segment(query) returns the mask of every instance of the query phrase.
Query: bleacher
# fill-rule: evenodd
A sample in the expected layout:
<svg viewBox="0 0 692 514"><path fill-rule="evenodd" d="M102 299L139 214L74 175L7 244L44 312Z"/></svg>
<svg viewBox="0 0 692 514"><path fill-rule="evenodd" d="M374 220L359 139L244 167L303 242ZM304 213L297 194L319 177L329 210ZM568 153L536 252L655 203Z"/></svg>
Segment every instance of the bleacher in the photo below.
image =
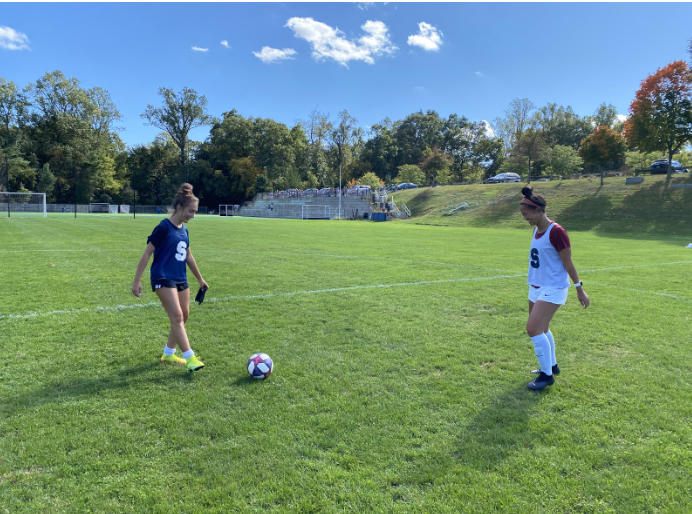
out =
<svg viewBox="0 0 692 514"><path fill-rule="evenodd" d="M236 215L251 217L278 218L303 219L309 212L308 219L324 219L324 206L328 206L328 219L335 219L339 217L339 198L335 196L306 196L304 197L274 198L258 198L240 207ZM377 212L381 211L378 204L372 204L368 196L348 196L341 197L342 218L350 218L355 215L359 218L363 218L364 214L371 215L374 207Z"/></svg>

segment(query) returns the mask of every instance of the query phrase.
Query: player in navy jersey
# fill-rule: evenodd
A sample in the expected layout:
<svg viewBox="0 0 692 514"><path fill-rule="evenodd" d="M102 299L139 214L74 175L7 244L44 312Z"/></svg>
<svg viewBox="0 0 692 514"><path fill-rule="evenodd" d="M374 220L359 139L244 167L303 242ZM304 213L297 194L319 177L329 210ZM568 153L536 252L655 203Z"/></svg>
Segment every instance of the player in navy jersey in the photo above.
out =
<svg viewBox="0 0 692 514"><path fill-rule="evenodd" d="M585 309L589 306L590 301L579 278L576 268L572 261L570 240L565 230L559 225L548 218L545 211L547 202L539 195L533 193L533 188L529 186L522 189L523 198L520 205L521 214L530 225L535 227L529 257L529 269L527 282L529 286L529 315L526 330L534 346L540 369L532 371L539 376L527 385L529 389L540 390L555 383L553 375L560 374L555 355L555 342L549 327L551 321L558 308L566 303L571 278L577 291L578 300Z"/></svg>
<svg viewBox="0 0 692 514"><path fill-rule="evenodd" d="M136 270L132 291L135 296L141 297L142 289L141 278L153 252L154 257L150 272L152 290L156 293L168 315L171 324L167 343L160 361L171 363L186 364L189 371L196 371L204 367L203 363L197 358L189 343L185 327L189 314L190 294L186 266L190 268L201 288L208 288L208 284L204 281L190 250L188 232L184 224L193 218L198 208L198 200L193 194L193 187L185 182L180 188L173 202L174 212L157 226L147 240L147 245ZM180 348L183 358L174 355L176 347Z"/></svg>

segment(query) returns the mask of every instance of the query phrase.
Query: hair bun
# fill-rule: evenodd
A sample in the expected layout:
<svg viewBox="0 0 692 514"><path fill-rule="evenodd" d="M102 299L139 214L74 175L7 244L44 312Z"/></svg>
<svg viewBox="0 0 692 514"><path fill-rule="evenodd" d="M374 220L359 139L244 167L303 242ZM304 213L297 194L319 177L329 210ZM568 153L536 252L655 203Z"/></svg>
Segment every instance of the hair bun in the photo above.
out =
<svg viewBox="0 0 692 514"><path fill-rule="evenodd" d="M522 188L521 192L524 196L528 198L532 196L533 194L533 186L531 186L530 185Z"/></svg>
<svg viewBox="0 0 692 514"><path fill-rule="evenodd" d="M188 183L183 183L185 184L182 184L178 192L178 194L183 195L181 196L189 197L193 196L193 187L192 185Z"/></svg>

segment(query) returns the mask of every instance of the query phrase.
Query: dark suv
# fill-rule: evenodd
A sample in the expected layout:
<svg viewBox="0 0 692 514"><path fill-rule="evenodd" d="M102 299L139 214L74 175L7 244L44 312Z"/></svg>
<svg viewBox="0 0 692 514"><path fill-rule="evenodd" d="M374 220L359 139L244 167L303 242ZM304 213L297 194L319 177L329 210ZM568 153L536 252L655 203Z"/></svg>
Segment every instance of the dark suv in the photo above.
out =
<svg viewBox="0 0 692 514"><path fill-rule="evenodd" d="M668 165L668 160L657 160L651 165L650 170L650 174L663 174L667 173ZM684 171L679 161L671 160L671 166L674 171Z"/></svg>

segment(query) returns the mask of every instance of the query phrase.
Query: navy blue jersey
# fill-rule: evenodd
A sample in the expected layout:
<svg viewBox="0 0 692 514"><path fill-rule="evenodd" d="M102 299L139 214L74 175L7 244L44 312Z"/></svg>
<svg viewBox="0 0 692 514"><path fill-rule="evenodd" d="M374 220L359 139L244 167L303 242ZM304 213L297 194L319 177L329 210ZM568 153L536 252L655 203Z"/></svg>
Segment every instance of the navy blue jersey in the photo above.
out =
<svg viewBox="0 0 692 514"><path fill-rule="evenodd" d="M154 230L147 240L147 243L151 243L154 247L154 257L150 272L151 276L151 280L162 279L167 279L177 281L187 281L186 264L187 249L189 245L189 237L187 229L184 225L177 229L168 219L164 219Z"/></svg>

